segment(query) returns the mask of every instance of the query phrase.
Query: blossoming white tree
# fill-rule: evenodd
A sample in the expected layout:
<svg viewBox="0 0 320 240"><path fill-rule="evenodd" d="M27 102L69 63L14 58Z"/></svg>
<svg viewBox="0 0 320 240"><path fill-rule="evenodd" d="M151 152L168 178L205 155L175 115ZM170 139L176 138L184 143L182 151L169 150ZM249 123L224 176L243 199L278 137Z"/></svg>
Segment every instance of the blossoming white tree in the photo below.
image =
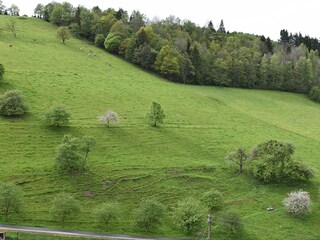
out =
<svg viewBox="0 0 320 240"><path fill-rule="evenodd" d="M310 206L311 202L310 197L308 192L301 190L297 191L294 191L289 193L288 196L283 202L284 205L288 211L290 213L296 216L299 216L308 214L310 211Z"/></svg>
<svg viewBox="0 0 320 240"><path fill-rule="evenodd" d="M106 124L109 128L110 122L114 123L118 123L119 119L118 115L117 113L110 110L108 110L106 114L98 117L99 121L101 122L99 123Z"/></svg>

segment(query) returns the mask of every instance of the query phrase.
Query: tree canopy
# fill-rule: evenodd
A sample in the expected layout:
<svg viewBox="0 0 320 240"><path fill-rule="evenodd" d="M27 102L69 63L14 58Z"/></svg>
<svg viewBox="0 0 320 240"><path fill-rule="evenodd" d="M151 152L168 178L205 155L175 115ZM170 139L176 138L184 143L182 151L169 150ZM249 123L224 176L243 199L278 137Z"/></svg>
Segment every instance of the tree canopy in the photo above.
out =
<svg viewBox="0 0 320 240"><path fill-rule="evenodd" d="M6 222L10 214L15 213L19 213L21 209L22 203L23 205L22 196L22 192L18 187L13 184L10 183L0 182L0 211L3 216L4 216L4 219Z"/></svg>
<svg viewBox="0 0 320 240"><path fill-rule="evenodd" d="M256 178L265 182L281 182L285 181L294 180L302 181L309 180L313 175L313 171L307 165L300 161L294 160L292 156L295 149L293 145L289 143L273 140L269 140L269 141L259 144L255 147L252 153L253 174Z"/></svg>
<svg viewBox="0 0 320 240"><path fill-rule="evenodd" d="M130 17L124 9L115 10L111 8L104 10L97 7L90 10L82 6L74 7L67 2L61 3L53 2L44 6L38 5L35 10L36 15L59 26L68 26L73 34L87 39L94 42L99 46L114 54L117 54L146 69L151 70L174 82L204 85L214 85L228 87L233 87L267 89L304 93L308 93L313 86L320 86L320 62L319 58L320 42L317 38L312 38L307 35L289 33L287 29L281 29L279 41L273 41L268 37L227 31L227 25L222 19L217 30L211 20L207 26L201 27L191 21L182 21L174 16L170 16L162 20L148 20L144 14L138 11L133 11Z"/></svg>
<svg viewBox="0 0 320 240"><path fill-rule="evenodd" d="M146 115L147 118L150 123L153 127L156 127L158 123L163 123L163 119L165 118L164 110L162 109L160 104L158 102L154 101L153 101L149 112Z"/></svg>

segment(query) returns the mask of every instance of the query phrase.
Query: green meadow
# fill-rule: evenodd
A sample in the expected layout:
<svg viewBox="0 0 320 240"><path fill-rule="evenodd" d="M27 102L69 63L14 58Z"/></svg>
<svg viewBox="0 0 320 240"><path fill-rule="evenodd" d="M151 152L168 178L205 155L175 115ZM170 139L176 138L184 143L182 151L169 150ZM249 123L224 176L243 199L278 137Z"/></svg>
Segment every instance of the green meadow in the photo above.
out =
<svg viewBox="0 0 320 240"><path fill-rule="evenodd" d="M24 192L24 207L22 215L13 215L9 217L10 224L59 228L59 224L51 220L49 214L51 200L62 191L73 194L81 203L83 211L79 217L66 224L65 229L92 231L102 231L110 233L142 235L133 225L133 211L142 199L155 199L168 206L168 211L180 200L190 197L200 199L203 193L211 189L219 189L226 201L225 209L238 213L244 224L245 232L244 239L320 239L320 205L320 123L320 105L310 101L305 95L281 92L183 85L171 83L153 74L147 72L84 41L73 38L67 40L65 46L56 36L56 27L38 19L16 17L17 39L6 28L6 22L13 17L0 16L0 61L6 69L4 80L0 82L0 94L13 88L21 91L29 108L28 113L24 118L0 118L0 181L17 183ZM258 182L246 173L240 175L224 160L226 153L242 147L250 151L255 145L271 139L291 142L296 146L295 157L302 159L315 169L315 178L309 183L275 184L265 184ZM95 137L96 143L88 159L88 171L78 175L60 175L54 168L57 147L66 133L79 138L88 134ZM309 191L313 202L311 214L303 218L294 218L286 212L282 203L288 192L300 189ZM91 214L96 205L107 201L120 203L121 209L121 218L107 229L102 229L95 225ZM72 117L70 127L59 129L47 128L44 123L44 114L54 103L64 103ZM154 99L160 103L166 114L164 124L157 128L150 127L144 118ZM168 216L160 228L150 235L166 237L191 237L172 227ZM96 119L109 109L119 113L120 123L107 128ZM275 211L265 211L270 204Z"/></svg>

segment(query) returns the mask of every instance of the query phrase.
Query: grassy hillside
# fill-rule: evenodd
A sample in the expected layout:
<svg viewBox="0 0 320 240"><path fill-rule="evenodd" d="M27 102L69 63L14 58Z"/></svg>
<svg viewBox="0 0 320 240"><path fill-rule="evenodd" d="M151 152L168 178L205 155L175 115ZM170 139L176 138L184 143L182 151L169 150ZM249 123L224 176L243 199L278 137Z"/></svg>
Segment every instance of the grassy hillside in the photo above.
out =
<svg viewBox="0 0 320 240"><path fill-rule="evenodd" d="M29 114L23 119L0 119L0 147L1 181L18 182L25 193L25 207L23 216L12 216L9 222L17 224L58 227L49 217L50 201L61 191L69 192L82 202L83 212L74 222L66 224L65 228L100 231L92 222L91 212L96 205L105 201L117 201L122 207L122 217L117 223L113 223L106 231L110 232L142 235L132 226L133 210L142 198L154 198L169 206L189 196L200 198L204 192L212 188L218 188L226 199L226 209L238 212L245 225L246 235L243 239L320 239L319 223L320 219L319 177L320 131L319 119L320 107L302 95L279 92L179 85L165 81L101 50L83 41L72 38L64 45L56 37L56 27L40 20L16 18L17 38L4 29L9 17L0 16L0 61L6 68L5 80L0 83L0 94L11 88L21 90L29 107ZM296 148L295 156L302 159L316 169L316 178L309 184L286 185L280 184L264 185L245 175L235 174L224 161L224 155L242 145L249 150L257 144L270 139L275 139L292 142ZM89 157L88 163L89 171L79 176L60 176L54 169L54 160L57 148L64 134L70 134L74 136L93 135L97 143ZM309 191L313 200L312 213L304 219L294 218L286 213L281 203L287 193L300 188ZM43 115L53 103L64 103L72 116L71 126L57 131L44 126ZM166 113L165 124L159 128L148 127L144 117L153 99L160 102ZM110 108L120 115L120 124L110 128L100 125L96 117ZM166 218L166 223L154 235L163 236L185 236L181 232L170 228L170 220ZM270 204L276 209L272 212L265 211ZM87 57L90 51L96 52L96 57ZM104 181L112 181L108 186L103 185Z"/></svg>

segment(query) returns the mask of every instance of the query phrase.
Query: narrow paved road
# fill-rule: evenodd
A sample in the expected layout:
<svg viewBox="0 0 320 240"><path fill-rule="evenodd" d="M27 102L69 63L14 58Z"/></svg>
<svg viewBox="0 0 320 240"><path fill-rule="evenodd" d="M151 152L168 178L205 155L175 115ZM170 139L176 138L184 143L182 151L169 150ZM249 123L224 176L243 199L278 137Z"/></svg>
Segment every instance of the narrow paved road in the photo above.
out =
<svg viewBox="0 0 320 240"><path fill-rule="evenodd" d="M155 238L137 237L122 235L105 234L89 232L77 231L66 231L50 229L46 228L32 227L17 226L11 225L0 225L0 230L5 231L25 232L28 233L37 233L42 234L57 235L68 236L83 237L99 239L113 239L134 240L181 240L183 239L162 238Z"/></svg>

